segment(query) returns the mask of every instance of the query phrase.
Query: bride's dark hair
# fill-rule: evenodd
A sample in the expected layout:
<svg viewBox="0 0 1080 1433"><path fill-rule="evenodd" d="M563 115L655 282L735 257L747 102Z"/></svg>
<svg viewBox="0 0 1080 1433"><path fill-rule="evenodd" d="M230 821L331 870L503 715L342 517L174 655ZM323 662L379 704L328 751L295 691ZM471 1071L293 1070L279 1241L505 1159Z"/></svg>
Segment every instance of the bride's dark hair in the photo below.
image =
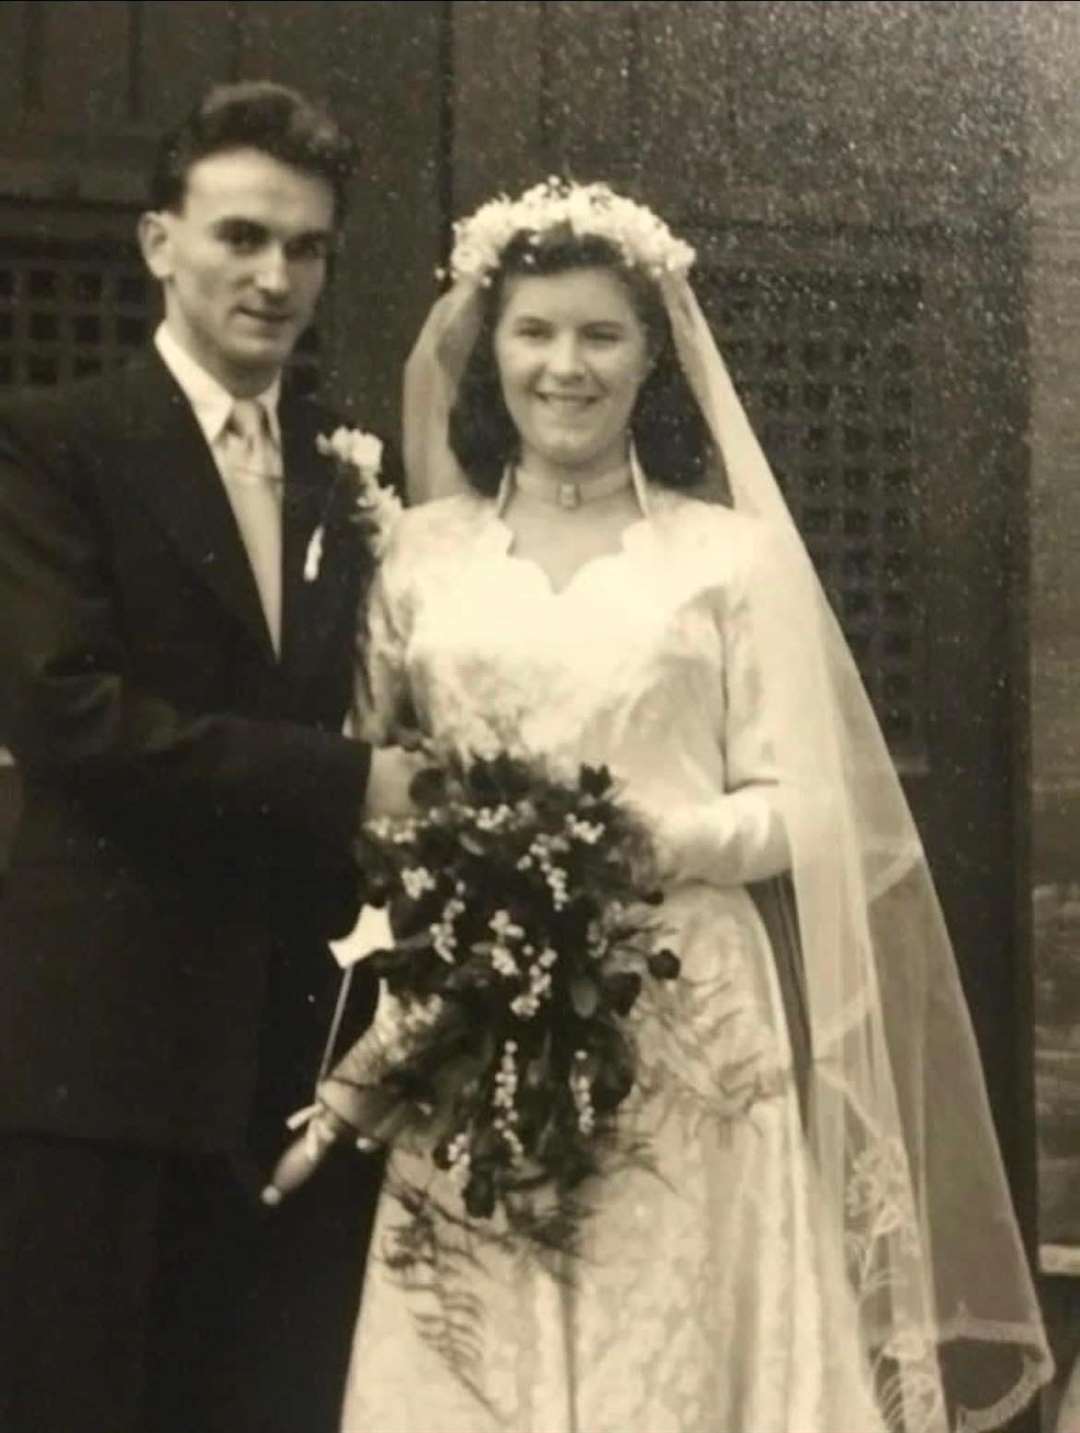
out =
<svg viewBox="0 0 1080 1433"><path fill-rule="evenodd" d="M575 234L566 224L537 235L521 232L507 244L499 267L482 296L483 312L481 327L467 363L449 419L449 444L467 479L476 490L489 495L497 492L506 464L518 456L520 437L504 402L494 352L494 331L502 310L505 281L512 276L550 276L577 269L598 267L612 270L623 283L645 329L653 361L651 369L639 392L629 426L644 474L657 483L676 488L693 487L705 477L711 453L708 431L676 358L670 328L657 286L647 275L626 265L615 246L600 236Z"/></svg>

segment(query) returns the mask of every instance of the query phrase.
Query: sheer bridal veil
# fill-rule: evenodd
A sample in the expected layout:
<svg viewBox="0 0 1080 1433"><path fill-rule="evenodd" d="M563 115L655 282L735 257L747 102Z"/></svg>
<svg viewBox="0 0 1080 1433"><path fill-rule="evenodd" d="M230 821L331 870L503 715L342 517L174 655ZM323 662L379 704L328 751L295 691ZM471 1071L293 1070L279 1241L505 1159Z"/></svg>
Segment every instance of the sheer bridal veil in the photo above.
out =
<svg viewBox="0 0 1080 1433"><path fill-rule="evenodd" d="M785 774L786 810L810 1044L806 1139L825 1220L846 1266L886 1423L896 1433L998 1428L1027 1403L1053 1371L1041 1317L1001 1162L972 1029L943 917L907 802L855 664L684 271L675 266L656 276L677 357L721 459L731 504L760 521L771 553L751 602L753 633L778 766ZM479 330L484 288L475 277L460 277L433 308L406 368L404 452L413 502L459 491L465 483L448 446L447 423L459 379Z"/></svg>

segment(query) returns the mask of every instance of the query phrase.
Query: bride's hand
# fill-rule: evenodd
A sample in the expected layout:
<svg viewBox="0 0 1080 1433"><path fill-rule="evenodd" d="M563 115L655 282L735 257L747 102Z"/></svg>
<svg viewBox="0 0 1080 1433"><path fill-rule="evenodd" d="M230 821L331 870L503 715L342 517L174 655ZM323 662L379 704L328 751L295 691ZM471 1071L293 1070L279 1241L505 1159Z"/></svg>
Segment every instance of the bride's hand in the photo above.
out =
<svg viewBox="0 0 1080 1433"><path fill-rule="evenodd" d="M414 776L431 763L421 750L409 750L399 746L373 749L363 812L363 819L378 817L402 818L415 814L415 807L409 793Z"/></svg>

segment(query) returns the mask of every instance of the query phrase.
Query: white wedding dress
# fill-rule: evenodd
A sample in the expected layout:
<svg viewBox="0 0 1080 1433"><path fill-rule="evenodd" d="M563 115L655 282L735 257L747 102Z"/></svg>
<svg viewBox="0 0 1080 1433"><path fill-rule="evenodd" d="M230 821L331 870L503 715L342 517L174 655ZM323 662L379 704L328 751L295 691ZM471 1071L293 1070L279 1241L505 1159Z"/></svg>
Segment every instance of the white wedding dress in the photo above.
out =
<svg viewBox="0 0 1080 1433"><path fill-rule="evenodd" d="M621 1116L647 1138L657 1172L633 1169L596 1184L583 1257L559 1280L530 1259L458 1230L436 1272L414 1277L395 1258L395 1233L405 1218L393 1192L398 1174L425 1184L458 1211L457 1191L410 1153L393 1154L374 1235L343 1413L342 1433L882 1433L886 1425L870 1390L875 1377L856 1335L855 1301L838 1250L822 1234L804 1139L781 998L768 938L744 884L776 874L786 862L780 792L746 622L746 581L766 550L753 519L640 483L641 518L625 532L621 551L589 562L560 593L535 563L514 556L498 502L465 494L408 511L384 565L371 622L372 698L378 723L408 691L423 728L465 752L509 747L567 768L606 763L655 826L674 867L660 912L683 969L681 980L648 990L634 1012L642 1080ZM378 1019L394 1022L395 1004L384 994Z"/></svg>

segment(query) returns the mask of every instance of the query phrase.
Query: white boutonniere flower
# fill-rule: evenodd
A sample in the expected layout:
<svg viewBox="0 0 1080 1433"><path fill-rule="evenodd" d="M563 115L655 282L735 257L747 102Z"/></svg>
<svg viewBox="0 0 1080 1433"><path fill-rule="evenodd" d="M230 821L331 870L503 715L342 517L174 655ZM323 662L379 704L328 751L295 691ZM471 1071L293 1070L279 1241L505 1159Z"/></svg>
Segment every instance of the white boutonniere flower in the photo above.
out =
<svg viewBox="0 0 1080 1433"><path fill-rule="evenodd" d="M313 532L305 555L304 578L308 583L317 580L321 568L327 512L339 484L347 483L353 491L353 520L362 526L370 536L376 559L383 555L392 530L402 511L402 503L394 491L379 481L384 443L375 435L362 430L339 427L329 437L319 434L316 440L318 451L334 460L337 471L336 481L324 509L323 517Z"/></svg>
<svg viewBox="0 0 1080 1433"><path fill-rule="evenodd" d="M373 480L377 478L381 468L383 443L377 436L359 429L350 429L343 426L336 429L329 438L319 435L316 441L318 450L325 455L334 457L341 463L353 466L360 473Z"/></svg>

